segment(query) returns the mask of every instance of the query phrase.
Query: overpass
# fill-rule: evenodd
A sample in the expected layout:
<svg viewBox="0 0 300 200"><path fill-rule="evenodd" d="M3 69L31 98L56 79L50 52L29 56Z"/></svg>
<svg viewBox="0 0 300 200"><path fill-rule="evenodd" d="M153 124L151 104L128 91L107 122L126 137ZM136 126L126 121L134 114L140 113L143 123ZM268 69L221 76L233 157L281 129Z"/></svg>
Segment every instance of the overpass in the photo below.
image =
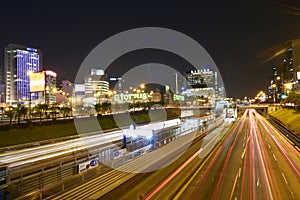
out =
<svg viewBox="0 0 300 200"><path fill-rule="evenodd" d="M264 105L256 104L252 104L254 105L240 106L237 107L238 113L243 112L247 109L254 109L261 114L265 116L268 116L268 113L269 105Z"/></svg>

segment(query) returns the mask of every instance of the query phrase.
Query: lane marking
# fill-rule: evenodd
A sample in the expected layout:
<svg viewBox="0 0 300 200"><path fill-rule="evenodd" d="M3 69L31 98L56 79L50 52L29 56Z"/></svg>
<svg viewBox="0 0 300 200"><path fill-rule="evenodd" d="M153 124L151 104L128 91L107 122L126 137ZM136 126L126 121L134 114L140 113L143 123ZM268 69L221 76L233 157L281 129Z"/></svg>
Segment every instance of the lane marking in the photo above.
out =
<svg viewBox="0 0 300 200"><path fill-rule="evenodd" d="M268 143L268 148L271 149L270 143L269 145Z"/></svg>
<svg viewBox="0 0 300 200"><path fill-rule="evenodd" d="M241 158L242 159L243 159L245 154L246 149L246 147L242 153Z"/></svg>
<svg viewBox="0 0 300 200"><path fill-rule="evenodd" d="M231 191L230 198L231 199L232 199L235 188L236 188L237 180L239 176L239 171L236 175L233 186Z"/></svg>
<svg viewBox="0 0 300 200"><path fill-rule="evenodd" d="M282 171L282 176L286 184L288 185L287 179L286 178L283 172Z"/></svg>
<svg viewBox="0 0 300 200"><path fill-rule="evenodd" d="M211 151L211 152L206 158L203 162L199 167L197 170L189 180L181 189L176 195L173 199L175 200L180 198L179 197L183 194L183 193L186 189L191 183L195 178L196 176L213 155L215 156L219 156L219 154L221 151L222 147L219 142L219 144ZM150 197L150 195L146 198L143 199L150 199L154 194L152 195ZM152 193L151 191L149 194ZM196 154L198 153L199 154L197 151Z"/></svg>
<svg viewBox="0 0 300 200"><path fill-rule="evenodd" d="M277 162L277 159L274 153L273 152L273 157L276 162Z"/></svg>

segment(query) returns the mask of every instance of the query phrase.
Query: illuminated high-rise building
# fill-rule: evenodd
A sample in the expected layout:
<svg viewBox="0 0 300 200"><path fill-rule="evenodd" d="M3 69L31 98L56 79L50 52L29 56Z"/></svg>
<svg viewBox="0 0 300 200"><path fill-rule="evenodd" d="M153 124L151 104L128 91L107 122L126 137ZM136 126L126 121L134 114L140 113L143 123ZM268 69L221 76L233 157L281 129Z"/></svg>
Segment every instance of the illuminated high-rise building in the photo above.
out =
<svg viewBox="0 0 300 200"><path fill-rule="evenodd" d="M217 72L216 72L212 70L207 67L208 68L204 68L201 70L195 70L188 72L185 73L186 83L186 88L191 88L186 91L187 94L189 94L189 91L198 95L208 96L209 94L211 95L218 96L219 89L218 86L218 81Z"/></svg>
<svg viewBox="0 0 300 200"><path fill-rule="evenodd" d="M57 74L54 72L49 70L45 70L47 71L44 71L45 75L45 100L46 104L51 104L56 103L56 95L57 91L56 86L56 80Z"/></svg>
<svg viewBox="0 0 300 200"><path fill-rule="evenodd" d="M97 103L101 103L102 102L107 101L109 88L109 83L107 80L107 76L102 69L92 69L91 72L91 74L86 75L85 78L84 82L85 86L85 93L86 105L93 105Z"/></svg>
<svg viewBox="0 0 300 200"><path fill-rule="evenodd" d="M30 47L23 46L15 44L9 44L7 48L5 48L5 62L4 66L5 96L5 102L9 104L15 104L22 101L28 101L30 98L30 81L29 77L32 72L38 72L42 70L42 52L38 49ZM31 93L31 100L38 100L38 93Z"/></svg>
<svg viewBox="0 0 300 200"><path fill-rule="evenodd" d="M278 102L280 98L286 97L286 96L289 92L296 91L300 91L300 39L296 39L294 40L287 41L279 52L283 52L280 54L276 54L275 61L277 63L276 68L276 75L275 77L273 73L272 82L271 84L274 86L272 90L276 90Z"/></svg>

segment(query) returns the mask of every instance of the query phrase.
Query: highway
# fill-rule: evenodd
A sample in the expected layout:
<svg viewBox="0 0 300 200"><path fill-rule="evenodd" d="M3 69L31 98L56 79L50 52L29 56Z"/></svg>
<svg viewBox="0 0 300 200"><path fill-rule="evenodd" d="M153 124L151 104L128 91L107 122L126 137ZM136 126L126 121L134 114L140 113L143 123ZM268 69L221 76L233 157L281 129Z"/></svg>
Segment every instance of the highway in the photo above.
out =
<svg viewBox="0 0 300 200"><path fill-rule="evenodd" d="M0 154L0 163L8 165L8 173L9 175L8 188L11 198L15 199L30 198L34 198L39 194L41 187L48 196L57 190L57 186L60 185L62 190L67 187L63 184L66 180L68 184L74 182L73 179L79 178L83 182L93 176L97 176L101 168L100 174L104 173L106 166L119 165L126 159L133 159L139 155L142 151L135 153L135 151L127 153L125 157L120 160L114 158L113 152L123 146L123 136L126 134L128 146L132 149L144 147L143 138L150 142L154 129L157 136L164 135L171 131L169 140L184 134L188 134L191 130L185 130L185 123L181 123L181 119L175 119L171 120L163 121L138 126L133 129L131 127L120 130L104 133L92 132L83 137L44 145L36 146L24 149L19 149L7 151ZM96 170L92 170L87 173L78 174L78 168L80 163L84 163L89 160L95 160L99 165ZM56 187L56 190L51 190L51 187ZM187 119L187 123L191 122Z"/></svg>
<svg viewBox="0 0 300 200"><path fill-rule="evenodd" d="M225 122L221 125L207 133L199 133L197 129L191 130L188 133L174 141L155 150L145 154L111 171L81 185L56 197L55 199L113 199L137 199L144 194L149 191L149 189L159 183L160 179L166 177L170 171L174 170L178 167L178 163L186 163L185 159L186 155L191 155L195 149L199 150L205 157L210 151L223 137L230 126L230 122ZM127 186L123 186L123 184L127 185L129 183L134 185ZM140 190L137 192L131 190L131 189ZM151 180L150 180L145 177L151 177Z"/></svg>
<svg viewBox="0 0 300 200"><path fill-rule="evenodd" d="M154 172L137 176L131 180L112 191L108 193L100 199L138 199L210 199L214 200L219 199L300 199L300 153L296 148L263 117L258 114L254 109L248 109L234 126L228 132L221 141L213 144L215 148L209 150L213 151L203 155L203 149L207 149L207 145L204 144L202 140L197 141L174 165ZM208 140L211 144L215 140Z"/></svg>
<svg viewBox="0 0 300 200"><path fill-rule="evenodd" d="M204 166L202 170L194 176L192 180L189 180L188 187L176 194L176 198L181 199L192 196L201 199L295 199L299 199L300 195L299 191L300 181L300 176L299 171L300 161L299 152L289 143L262 117L254 110L247 110L242 118L243 122L230 133L224 144L217 149L210 162ZM231 139L235 133L236 137Z"/></svg>
<svg viewBox="0 0 300 200"><path fill-rule="evenodd" d="M93 133L89 133L90 135L82 137L61 142L34 147L20 150L14 150L6 152L0 154L0 163L4 163L9 164L10 168L13 168L30 164L43 161L49 159L60 157L68 154L80 151L84 151L87 149L91 150L102 145L107 145L112 144L117 141L121 141L123 138L123 134L126 129L121 130L105 133L97 134ZM174 120L170 120L163 122L157 122L137 127L136 132L139 132L147 130L150 131L156 129L163 128L167 128L178 124L178 119Z"/></svg>
<svg viewBox="0 0 300 200"><path fill-rule="evenodd" d="M253 109L247 109L236 123L232 124L230 119L220 120L221 124L208 131L198 132L197 120L187 120L179 126L178 132L170 138L154 142L160 146L149 152L138 156L115 159L110 166L115 169L106 169L92 179L83 181L81 185L53 194L53 192L47 199L189 199L300 199L300 153L286 137L280 133L262 116ZM146 138L151 136L152 130L162 129L179 125L179 120L170 120L163 122L158 122L133 128L90 136L21 150L11 151L0 154L0 162L9 163L11 169L19 169L13 171L20 171L26 165L34 166L36 162L41 162L62 157L71 153L106 147L110 145L116 146L115 141L122 141L124 133L133 137L141 135ZM39 178L33 180L28 186L39 183ZM68 176L72 175L73 169L66 171ZM101 168L89 171L97 174ZM43 179L45 185L51 180ZM18 187L18 182L14 181L14 187ZM57 178L53 170L53 179ZM38 172L34 177L39 177ZM168 140L166 144L160 145Z"/></svg>

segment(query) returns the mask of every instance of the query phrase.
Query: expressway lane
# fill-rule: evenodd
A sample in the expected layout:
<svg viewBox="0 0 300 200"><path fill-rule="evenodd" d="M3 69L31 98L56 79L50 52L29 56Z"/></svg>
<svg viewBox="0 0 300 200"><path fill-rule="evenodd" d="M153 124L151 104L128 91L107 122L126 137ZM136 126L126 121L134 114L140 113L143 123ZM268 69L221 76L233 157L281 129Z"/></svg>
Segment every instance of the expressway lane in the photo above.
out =
<svg viewBox="0 0 300 200"><path fill-rule="evenodd" d="M299 189L300 183L300 156L298 151L263 117L258 114L255 110L249 109L243 115L237 123L233 126L219 143L212 143L217 138L209 134L211 140L204 141L199 145L191 148L189 153L181 163L175 167L168 170L155 171L150 174L144 175L139 178L121 186L99 199L136 199L141 198L146 200L151 199L210 199L214 200L221 199L300 199L300 193ZM216 147L211 149L209 143ZM209 153L202 154L206 149Z"/></svg>
<svg viewBox="0 0 300 200"><path fill-rule="evenodd" d="M187 173L181 173L182 170L192 171L192 170L200 159L203 161L216 144L217 145L222 139L227 131L231 126L231 122L225 122L224 124L213 130L208 134L198 138L193 143L184 153L184 154L168 166L147 174L139 175L131 181L128 181L100 198L101 199L138 199L142 198L149 199L149 198L160 199L160 198L165 199L171 198L175 191L179 190L184 181L190 175ZM199 160L198 158L200 154L202 156ZM160 194L165 194L161 197ZM170 194L166 194L167 191ZM165 192L160 192L163 190ZM171 187L171 189L167 188Z"/></svg>
<svg viewBox="0 0 300 200"><path fill-rule="evenodd" d="M246 124L243 126L240 124L241 129L236 136L236 143L235 140L227 151L225 156L216 151L215 155L203 170L196 173L194 178L185 190L177 194L175 199L191 199L191 197L198 199L300 199L299 189L300 183L299 168L300 164L299 159L299 152L289 143L268 123L266 119L261 116L254 110L247 110L247 115L244 114L241 120L246 120ZM226 144L226 139L219 149L225 150L221 147Z"/></svg>

